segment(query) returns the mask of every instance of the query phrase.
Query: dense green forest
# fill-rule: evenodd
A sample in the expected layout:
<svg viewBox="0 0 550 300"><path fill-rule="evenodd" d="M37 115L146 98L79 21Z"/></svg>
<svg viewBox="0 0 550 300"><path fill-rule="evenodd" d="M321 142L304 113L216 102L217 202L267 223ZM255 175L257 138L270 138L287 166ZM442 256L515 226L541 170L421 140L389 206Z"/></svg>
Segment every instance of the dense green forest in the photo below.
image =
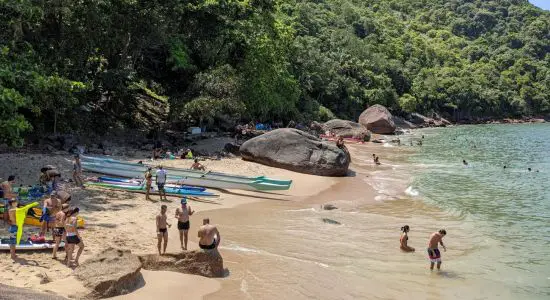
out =
<svg viewBox="0 0 550 300"><path fill-rule="evenodd" d="M191 124L225 125L235 120L288 121L324 120L335 117L355 119L367 105L384 104L397 114L415 111L423 113L437 112L454 120L488 117L511 117L548 114L550 109L550 13L534 7L525 0L137 0L0 0L0 143L19 144L26 133L77 132L104 132L112 127L182 129Z"/></svg>

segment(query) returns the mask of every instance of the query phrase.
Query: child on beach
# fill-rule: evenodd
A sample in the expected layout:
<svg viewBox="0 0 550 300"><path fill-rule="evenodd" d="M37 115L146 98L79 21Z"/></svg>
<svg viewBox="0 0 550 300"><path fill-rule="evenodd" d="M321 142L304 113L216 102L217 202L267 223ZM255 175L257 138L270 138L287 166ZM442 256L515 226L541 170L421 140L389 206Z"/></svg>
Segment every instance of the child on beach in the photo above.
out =
<svg viewBox="0 0 550 300"><path fill-rule="evenodd" d="M71 267L73 265L77 267L79 263L78 260L84 249L84 244L80 235L77 228L77 217L79 213L79 207L74 208L69 210L66 215L66 219L65 228L66 236L67 266ZM78 246L78 251L73 264L71 264L72 259L75 246Z"/></svg>
<svg viewBox="0 0 550 300"><path fill-rule="evenodd" d="M435 262L436 264L437 262L437 269L440 270L441 264L442 264L440 252L438 248L438 244L440 244L446 252L446 248L442 240L446 235L446 229L442 229L437 232L433 233L430 237L427 250L430 261L430 270L433 270Z"/></svg>
<svg viewBox="0 0 550 300"><path fill-rule="evenodd" d="M170 226L172 225L167 223L167 215L166 217L167 206L165 205L161 205L161 210L160 214L156 216L156 227L158 243L157 247L158 249L159 255L162 255L166 253L166 251L168 240L168 234L167 227L172 227ZM161 254L161 244L164 239L164 244L163 251Z"/></svg>
<svg viewBox="0 0 550 300"><path fill-rule="evenodd" d="M406 252L414 252L415 250L415 248L408 246L408 233L410 230L410 229L409 225L404 225L406 226L401 227L402 235L401 233L400 242L400 249Z"/></svg>

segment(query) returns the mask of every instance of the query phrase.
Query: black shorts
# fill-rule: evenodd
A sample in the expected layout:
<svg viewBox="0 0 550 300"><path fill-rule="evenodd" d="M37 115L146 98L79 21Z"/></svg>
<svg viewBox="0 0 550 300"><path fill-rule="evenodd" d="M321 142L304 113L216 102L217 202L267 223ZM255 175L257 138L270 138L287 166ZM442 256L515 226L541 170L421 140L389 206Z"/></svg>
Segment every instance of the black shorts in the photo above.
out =
<svg viewBox="0 0 550 300"><path fill-rule="evenodd" d="M189 230L190 226L190 222L189 221L185 222L182 222L178 221L178 230Z"/></svg>
<svg viewBox="0 0 550 300"><path fill-rule="evenodd" d="M53 227L52 233L54 237L62 237L65 231L64 227L55 227L54 229Z"/></svg>
<svg viewBox="0 0 550 300"><path fill-rule="evenodd" d="M167 228L159 228L159 232L162 233L166 233L167 232Z"/></svg>
<svg viewBox="0 0 550 300"><path fill-rule="evenodd" d="M163 192L165 184L166 183L157 183L157 186L160 192L161 189Z"/></svg>
<svg viewBox="0 0 550 300"><path fill-rule="evenodd" d="M66 239L67 243L70 244L79 244L81 241L79 237L75 235L76 236L67 236Z"/></svg>
<svg viewBox="0 0 550 300"><path fill-rule="evenodd" d="M216 247L217 242L215 238L213 242L211 245L203 245L199 243L199 247L202 249L207 250L215 249Z"/></svg>

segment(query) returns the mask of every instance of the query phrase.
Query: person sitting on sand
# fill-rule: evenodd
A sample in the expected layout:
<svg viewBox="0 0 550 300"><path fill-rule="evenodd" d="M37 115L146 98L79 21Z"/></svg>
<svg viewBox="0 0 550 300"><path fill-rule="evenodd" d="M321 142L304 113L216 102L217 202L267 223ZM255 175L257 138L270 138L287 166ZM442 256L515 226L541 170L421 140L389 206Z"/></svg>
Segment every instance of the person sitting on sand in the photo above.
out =
<svg viewBox="0 0 550 300"><path fill-rule="evenodd" d="M200 164L198 161L198 159L195 159L194 162L190 168L190 169L194 170L198 170L205 171L205 169L204 165Z"/></svg>
<svg viewBox="0 0 550 300"><path fill-rule="evenodd" d="M446 230L442 229L437 232L433 233L430 237L427 250L430 261L430 270L433 270L435 262L436 264L437 262L437 268L439 271L442 263L441 258L441 254L438 248L438 244L439 244L443 247L444 251L446 251L446 247L443 243L442 239L446 236Z"/></svg>
<svg viewBox="0 0 550 300"><path fill-rule="evenodd" d="M188 236L188 231L190 227L190 222L189 218L194 212L191 207L187 203L187 197L183 197L181 201L181 208L176 209L175 216L178 220L178 224L177 224L179 232L181 247L183 250L187 250Z"/></svg>
<svg viewBox="0 0 550 300"><path fill-rule="evenodd" d="M62 206L61 210L55 214L55 224L52 230L52 235L54 239L55 243L53 250L53 259L57 259L57 252L61 241L65 239L65 227L64 229L65 223L66 215L69 209L69 204L64 203ZM65 256L65 260L68 258Z"/></svg>
<svg viewBox="0 0 550 300"><path fill-rule="evenodd" d="M146 199L144 200L151 200L150 195L151 188L152 184L152 177L153 177L152 173L152 169L153 168L149 167L148 168L144 175L146 183Z"/></svg>
<svg viewBox="0 0 550 300"><path fill-rule="evenodd" d="M167 201L166 194L164 187L166 183L167 178L167 174L166 170L164 170L162 165L160 165L159 168L156 173L156 181L160 198L161 202L162 201L164 195L164 200Z"/></svg>
<svg viewBox="0 0 550 300"><path fill-rule="evenodd" d="M199 248L206 250L214 249L218 247L221 241L221 236L216 226L209 223L210 222L209 218L203 218L203 226L200 227L198 232L199 242Z"/></svg>
<svg viewBox="0 0 550 300"><path fill-rule="evenodd" d="M8 200L9 208L8 214L9 220L9 231L10 235L9 242L11 259L13 260L17 259L16 250L16 243L18 227L16 221L16 216L17 202L15 198L11 198Z"/></svg>
<svg viewBox="0 0 550 300"><path fill-rule="evenodd" d="M77 217L79 213L79 207L74 208L69 210L66 215L65 229L66 233L66 238L67 246L66 244L67 258L67 266L71 267L73 265L78 267L79 261L78 263L79 258L83 251L85 246L77 228L77 224L78 220ZM78 251L73 263L71 263L73 259L73 253L76 245L78 247Z"/></svg>
<svg viewBox="0 0 550 300"><path fill-rule="evenodd" d="M339 136L336 143L336 146L341 149L345 146L344 139L342 136Z"/></svg>
<svg viewBox="0 0 550 300"><path fill-rule="evenodd" d="M409 225L404 225L406 226L401 227L402 235L401 233L400 242L400 249L406 252L414 252L415 250L415 248L408 246L408 233L410 230L410 229Z"/></svg>
<svg viewBox="0 0 550 300"><path fill-rule="evenodd" d="M45 199L43 204L42 211L42 215L40 219L41 225L40 236L44 236L48 228L49 222L53 221L55 215L59 209L61 204L59 200L55 191L50 194L50 198Z"/></svg>
<svg viewBox="0 0 550 300"><path fill-rule="evenodd" d="M158 242L157 246L159 254L160 256L161 254L161 246L163 239L164 241L164 245L162 254L165 254L166 252L167 245L168 241L168 234L167 227L172 227L170 226L172 225L167 223L167 215L166 217L167 206L165 205L161 205L161 210L160 214L156 216L156 222L157 236Z"/></svg>
<svg viewBox="0 0 550 300"><path fill-rule="evenodd" d="M73 179L76 185L80 187L84 188L84 186L82 178L82 167L80 159L80 157L77 153L74 157L73 168Z"/></svg>

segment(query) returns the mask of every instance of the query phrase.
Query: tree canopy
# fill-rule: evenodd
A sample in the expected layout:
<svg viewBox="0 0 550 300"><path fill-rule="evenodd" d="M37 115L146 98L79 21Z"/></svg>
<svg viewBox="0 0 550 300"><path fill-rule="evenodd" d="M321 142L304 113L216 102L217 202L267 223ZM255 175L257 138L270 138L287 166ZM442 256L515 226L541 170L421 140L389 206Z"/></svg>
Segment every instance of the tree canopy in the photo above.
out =
<svg viewBox="0 0 550 300"><path fill-rule="evenodd" d="M397 112L441 113L455 120L485 117L515 117L550 113L550 13L537 8L524 0L321 0L47 0L12 0L0 2L0 143L20 144L26 133L69 132L92 129L100 133L116 126L132 128L151 127L168 127L181 128L193 124L214 124L230 118L256 121L321 120L335 117L355 119L367 105L381 104Z"/></svg>

